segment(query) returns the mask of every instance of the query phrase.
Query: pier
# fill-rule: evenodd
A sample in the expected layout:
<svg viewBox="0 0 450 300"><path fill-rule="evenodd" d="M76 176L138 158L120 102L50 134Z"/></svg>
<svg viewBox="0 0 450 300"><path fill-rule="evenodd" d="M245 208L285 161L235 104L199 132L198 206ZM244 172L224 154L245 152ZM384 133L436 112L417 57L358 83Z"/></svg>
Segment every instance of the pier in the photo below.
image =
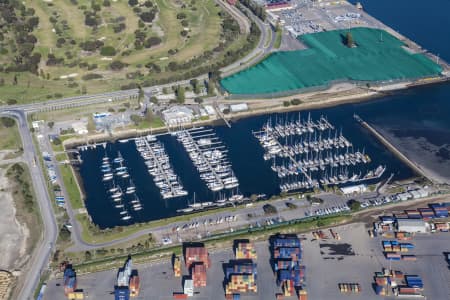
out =
<svg viewBox="0 0 450 300"><path fill-rule="evenodd" d="M359 116L355 114L354 116L355 120L365 128L371 133L385 146L395 155L402 161L405 163L418 174L429 180L434 183L435 183L434 179L429 177L421 168L412 161L409 159L392 144L377 131Z"/></svg>

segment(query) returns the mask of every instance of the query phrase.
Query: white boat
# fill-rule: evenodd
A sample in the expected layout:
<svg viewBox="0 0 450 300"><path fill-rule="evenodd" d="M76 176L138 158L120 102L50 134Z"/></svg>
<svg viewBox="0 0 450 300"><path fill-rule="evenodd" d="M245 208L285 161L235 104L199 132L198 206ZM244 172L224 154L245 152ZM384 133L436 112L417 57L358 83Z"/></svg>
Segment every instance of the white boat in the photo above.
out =
<svg viewBox="0 0 450 300"><path fill-rule="evenodd" d="M120 219L125 221L131 219L131 216L127 215L123 217Z"/></svg>
<svg viewBox="0 0 450 300"><path fill-rule="evenodd" d="M124 208L124 205L122 204L118 204L114 206L117 208Z"/></svg>
<svg viewBox="0 0 450 300"><path fill-rule="evenodd" d="M123 215L129 213L125 210L124 210L120 212L120 215Z"/></svg>

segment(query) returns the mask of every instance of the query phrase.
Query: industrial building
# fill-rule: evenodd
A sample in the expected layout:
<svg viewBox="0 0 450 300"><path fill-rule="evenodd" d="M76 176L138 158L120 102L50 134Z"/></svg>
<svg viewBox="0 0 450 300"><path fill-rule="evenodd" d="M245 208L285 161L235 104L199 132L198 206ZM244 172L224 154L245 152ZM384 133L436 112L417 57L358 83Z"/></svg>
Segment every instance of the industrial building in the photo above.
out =
<svg viewBox="0 0 450 300"><path fill-rule="evenodd" d="M427 226L426 222L420 219L397 219L397 227L398 231L403 232L419 233L423 233L427 232Z"/></svg>

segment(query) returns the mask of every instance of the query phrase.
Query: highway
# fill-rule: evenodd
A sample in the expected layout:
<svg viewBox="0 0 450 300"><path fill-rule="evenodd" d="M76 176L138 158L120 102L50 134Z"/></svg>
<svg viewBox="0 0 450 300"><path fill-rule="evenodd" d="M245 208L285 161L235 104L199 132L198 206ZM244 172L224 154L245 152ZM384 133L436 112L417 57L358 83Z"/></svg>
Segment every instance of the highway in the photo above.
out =
<svg viewBox="0 0 450 300"><path fill-rule="evenodd" d="M0 115L12 117L17 120L18 126L22 141L24 151L23 158L28 166L32 180L33 186L43 222L43 234L42 241L32 255L29 263L29 268L23 281L23 285L20 291L18 299L31 299L40 279L41 272L47 268L57 238L58 230L49 194L47 188L47 183L44 177L42 168L39 163L35 164L35 160L38 156L33 141L32 136L29 130L25 113L21 110L2 110Z"/></svg>
<svg viewBox="0 0 450 300"><path fill-rule="evenodd" d="M54 249L58 233L58 229L49 193L47 189L47 183L41 165L35 162L38 156L27 121L27 113L46 111L91 105L138 97L139 89L131 89L91 95L84 95L21 105L0 106L0 115L12 117L18 121L19 130L23 144L24 152L23 158L30 170L32 181L43 222L43 234L42 241L32 255L30 262L30 268L25 272L26 276L22 279L24 283L20 290L19 299L31 299L38 284L42 273L48 267L49 261ZM267 34L268 25L250 13L251 20L255 21L261 32L261 37L257 47L246 56L221 70L226 75L231 74L247 67L272 50L275 34ZM67 203L69 216L73 224L74 233L72 237L75 243L75 247L84 249L98 247L98 245L91 245L82 241L79 225L74 219L74 213L71 208L68 200ZM249 32L249 22L243 22L244 14L233 7L221 4L238 22L245 32ZM189 84L189 79L156 86L142 88L146 94L161 90L166 87ZM204 74L196 78L200 80L206 80L208 75ZM56 175L61 176L59 168ZM64 187L61 183L62 191L66 192ZM139 232L130 238L143 233ZM109 245L118 241L104 244ZM269 44L268 38L272 38Z"/></svg>

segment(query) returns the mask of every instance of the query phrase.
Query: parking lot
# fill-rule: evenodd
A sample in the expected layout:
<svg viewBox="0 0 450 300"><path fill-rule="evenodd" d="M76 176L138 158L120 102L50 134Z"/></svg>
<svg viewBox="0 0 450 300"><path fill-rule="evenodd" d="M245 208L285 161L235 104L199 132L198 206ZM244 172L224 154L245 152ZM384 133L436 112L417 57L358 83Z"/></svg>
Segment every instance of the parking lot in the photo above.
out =
<svg viewBox="0 0 450 300"><path fill-rule="evenodd" d="M381 242L387 239L380 237L371 239L367 233L368 227L360 223L341 226L334 229L340 236L342 240L334 240L328 230L322 231L327 235L326 239L316 240L310 233L300 236L305 238L303 242L303 250L304 256L303 263L306 267L306 287L310 299L362 299L366 300L385 299L395 299L395 297L381 297L376 295L372 286L374 273L390 266L395 270L399 270L407 274L423 276L424 284L424 293L427 299L450 299L450 274L444 253L450 251L450 233L419 234L411 241L416 247L409 253L417 255L417 261L394 261L390 262L384 258ZM137 266L140 276L141 284L141 293L136 299L172 299L172 292L182 292L181 278L175 278L169 260L160 263L141 265ZM197 294L191 299L225 299L223 285L224 276L223 264L234 258L231 247L210 254L212 263L211 267L207 272L207 287L196 289ZM259 299L264 300L275 299L275 293L282 291L276 286L275 277L269 263L270 255L267 242L256 242L258 273L258 294L243 295L242 299L247 300ZM111 299L117 270L97 273L78 277L78 287L84 290L87 299ZM61 280L52 280L48 285L45 299L50 300L63 299L63 288L55 284L62 284ZM362 293L349 295L339 293L338 283L360 283ZM182 274L187 275L184 266Z"/></svg>
<svg viewBox="0 0 450 300"><path fill-rule="evenodd" d="M350 27L364 26L369 27L379 27L383 25L354 6L346 2L334 1L323 1L319 3L306 0L298 0L292 2L292 8L269 12L269 20L278 19L287 31L291 32L294 36L310 33L340 29L346 29Z"/></svg>

